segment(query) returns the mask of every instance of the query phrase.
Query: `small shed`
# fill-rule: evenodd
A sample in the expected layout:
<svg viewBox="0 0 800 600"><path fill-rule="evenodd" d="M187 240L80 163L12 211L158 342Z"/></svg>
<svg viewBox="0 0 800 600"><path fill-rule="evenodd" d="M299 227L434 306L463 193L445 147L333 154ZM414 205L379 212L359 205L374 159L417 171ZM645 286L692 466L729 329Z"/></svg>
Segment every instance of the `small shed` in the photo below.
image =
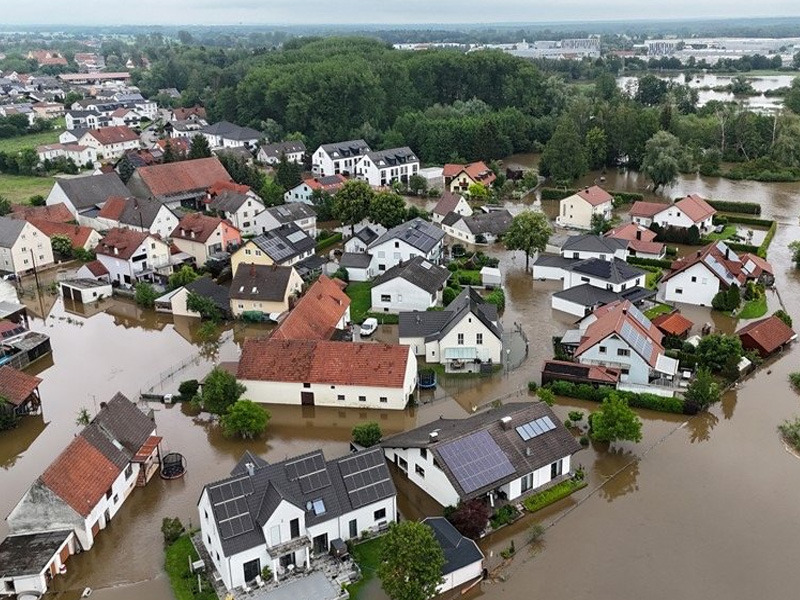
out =
<svg viewBox="0 0 800 600"><path fill-rule="evenodd" d="M741 341L743 347L748 350L756 350L761 357L766 357L782 349L797 338L796 332L775 315L748 324L736 332Z"/></svg>
<svg viewBox="0 0 800 600"><path fill-rule="evenodd" d="M355 282L362 282L370 280L374 275L370 267L372 262L372 255L364 253L344 252L340 259L340 267L347 270L349 280Z"/></svg>
<svg viewBox="0 0 800 600"><path fill-rule="evenodd" d="M17 415L37 412L41 404L38 389L42 379L28 374L10 366L4 364L0 369L0 396L6 400L11 410Z"/></svg>
<svg viewBox="0 0 800 600"><path fill-rule="evenodd" d="M0 565L4 566L0 574L0 592L21 597L26 594L37 597L46 592L50 581L57 575L66 573L66 560L77 550L77 543L73 530L58 530L31 534L11 535L0 542Z"/></svg>
<svg viewBox="0 0 800 600"><path fill-rule="evenodd" d="M499 268L484 266L480 271L482 284L485 288L490 289L502 286L502 277Z"/></svg>
<svg viewBox="0 0 800 600"><path fill-rule="evenodd" d="M651 320L652 324L665 335L682 339L686 339L694 325L692 321L682 315L677 310L670 313L659 315Z"/></svg>
<svg viewBox="0 0 800 600"><path fill-rule="evenodd" d="M84 278L79 279L71 279L60 282L60 291L63 298L75 301L81 303L88 303L98 301L104 298L110 298L114 292L111 283L103 280Z"/></svg>
<svg viewBox="0 0 800 600"><path fill-rule="evenodd" d="M442 549L445 561L442 570L443 581L437 590L438 595L457 588L467 583L483 577L483 563L484 555L474 541L461 535L451 523L443 517L428 517L422 522L432 529L435 538Z"/></svg>

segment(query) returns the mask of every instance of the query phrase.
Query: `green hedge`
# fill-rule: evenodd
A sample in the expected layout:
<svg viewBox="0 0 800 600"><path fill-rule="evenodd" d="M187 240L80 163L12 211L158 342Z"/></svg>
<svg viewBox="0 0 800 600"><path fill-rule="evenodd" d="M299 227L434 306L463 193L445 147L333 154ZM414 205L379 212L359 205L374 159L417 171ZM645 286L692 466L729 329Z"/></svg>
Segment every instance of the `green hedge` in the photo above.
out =
<svg viewBox="0 0 800 600"><path fill-rule="evenodd" d="M546 188L542 188L540 193L542 200L560 200L574 194L579 190L575 189L570 189Z"/></svg>
<svg viewBox="0 0 800 600"><path fill-rule="evenodd" d="M668 269L672 266L672 261L664 259L655 259L636 257L630 257L626 259L629 264L644 267L653 267L663 269Z"/></svg>
<svg viewBox="0 0 800 600"><path fill-rule="evenodd" d="M739 202L716 200L707 200L705 201L716 210L731 213L761 215L761 205L749 202Z"/></svg>
<svg viewBox="0 0 800 600"><path fill-rule="evenodd" d="M725 241L724 243L732 250L736 252L742 252L749 253L758 254L759 250L759 247L749 244L739 243L735 242Z"/></svg>
<svg viewBox="0 0 800 600"><path fill-rule="evenodd" d="M637 201L641 201L644 199L644 195L640 193L636 193L615 191L611 191L610 193L614 198L617 204L631 204Z"/></svg>
<svg viewBox="0 0 800 600"><path fill-rule="evenodd" d="M768 249L776 233L777 229L777 221L773 221L761 245L758 249L757 253L759 257L766 259L767 255Z"/></svg>
<svg viewBox="0 0 800 600"><path fill-rule="evenodd" d="M316 251L318 252L329 248L342 240L342 233L338 232L333 235L320 241L316 245Z"/></svg>
<svg viewBox="0 0 800 600"><path fill-rule="evenodd" d="M773 221L768 219L764 219L753 217L737 215L717 215L725 218L729 224L740 224L756 226L769 227L772 225Z"/></svg>
<svg viewBox="0 0 800 600"><path fill-rule="evenodd" d="M679 414L684 414L686 410L683 398L665 397L652 394L623 391L619 391L612 387L604 386L595 387L589 384L578 384L558 379L547 384L548 388L557 395L597 402L602 402L609 394L614 393L626 400L631 407L640 408Z"/></svg>
<svg viewBox="0 0 800 600"><path fill-rule="evenodd" d="M558 501L587 486L587 482L583 481L577 481L574 479L567 479L544 491L531 495L523 500L523 506L530 512L535 512Z"/></svg>

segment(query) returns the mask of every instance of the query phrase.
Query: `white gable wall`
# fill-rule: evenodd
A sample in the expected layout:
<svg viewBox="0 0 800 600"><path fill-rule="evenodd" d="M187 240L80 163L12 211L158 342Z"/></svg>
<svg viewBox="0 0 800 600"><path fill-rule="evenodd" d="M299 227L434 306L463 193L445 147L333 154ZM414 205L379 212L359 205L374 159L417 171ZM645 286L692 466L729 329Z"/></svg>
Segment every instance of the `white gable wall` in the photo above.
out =
<svg viewBox="0 0 800 600"><path fill-rule="evenodd" d="M720 280L703 263L697 263L667 280L663 285L665 300L669 302L681 302L689 304L704 306L710 306L714 297L720 290Z"/></svg>
<svg viewBox="0 0 800 600"><path fill-rule="evenodd" d="M388 447L383 449L387 460L393 463L406 474L409 480L424 491L435 500L444 507L457 505L459 501L459 495L443 471L436 466L433 460L433 453L428 449L426 458L422 456L419 448L410 448Z"/></svg>
<svg viewBox="0 0 800 600"><path fill-rule="evenodd" d="M426 254L402 240L394 239L390 239L385 241L378 245L374 245L369 248L369 252L373 255L373 261L372 263L373 271L379 274L402 262L406 262L417 256L422 256L437 265L441 254L442 245L441 241Z"/></svg>
<svg viewBox="0 0 800 600"><path fill-rule="evenodd" d="M613 203L610 201L594 206L577 194L575 194L561 200L559 206L559 214L556 219L557 224L561 226L587 230L591 230L591 222L592 216L596 214L601 215L609 221L612 216Z"/></svg>
<svg viewBox="0 0 800 600"><path fill-rule="evenodd" d="M578 357L580 364L599 365L622 369L621 381L629 383L648 384L651 367L627 342L614 333L587 350ZM620 351L628 354L627 356L619 355Z"/></svg>
<svg viewBox="0 0 800 600"><path fill-rule="evenodd" d="M371 288L372 310L378 312L396 313L415 310L424 311L437 303L437 293L431 294L401 277L396 277L390 280Z"/></svg>
<svg viewBox="0 0 800 600"><path fill-rule="evenodd" d="M477 357L484 362L491 360L494 364L502 364L502 342L478 317L471 313L467 313L439 342L429 342L426 346L426 361L444 363L445 349L453 347L474 347L477 351ZM477 344L477 334L482 334L482 344ZM463 344L458 344L459 334L463 334Z"/></svg>

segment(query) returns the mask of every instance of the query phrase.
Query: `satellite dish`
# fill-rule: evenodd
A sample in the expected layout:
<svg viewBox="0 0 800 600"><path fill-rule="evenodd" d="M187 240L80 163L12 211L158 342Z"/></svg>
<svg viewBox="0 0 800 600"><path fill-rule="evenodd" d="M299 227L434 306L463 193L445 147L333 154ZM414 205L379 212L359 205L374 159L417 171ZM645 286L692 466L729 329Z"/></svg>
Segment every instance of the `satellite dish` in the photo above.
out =
<svg viewBox="0 0 800 600"><path fill-rule="evenodd" d="M307 511L311 511L313 507L313 503L310 501L308 501L306 505L306 507Z"/></svg>

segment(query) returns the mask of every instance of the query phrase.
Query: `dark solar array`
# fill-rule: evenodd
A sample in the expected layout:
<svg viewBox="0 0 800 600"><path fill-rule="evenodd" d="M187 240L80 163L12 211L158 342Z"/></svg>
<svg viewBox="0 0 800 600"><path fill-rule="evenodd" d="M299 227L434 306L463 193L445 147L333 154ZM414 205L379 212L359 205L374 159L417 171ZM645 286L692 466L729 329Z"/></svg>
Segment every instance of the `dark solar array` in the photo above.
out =
<svg viewBox="0 0 800 600"><path fill-rule="evenodd" d="M339 461L339 466L352 507L357 508L375 502L392 494L393 489L390 477L382 454L375 452L365 454L358 454Z"/></svg>
<svg viewBox="0 0 800 600"><path fill-rule="evenodd" d="M321 453L316 453L298 460L286 463L285 467L288 479L291 481L297 480L303 493L310 493L331 485L331 482L326 468L324 458Z"/></svg>
<svg viewBox="0 0 800 600"><path fill-rule="evenodd" d="M458 481L465 493L470 493L500 480L505 477L514 473L514 468L499 446L487 431L480 431L441 446L438 450L440 455Z"/></svg>
<svg viewBox="0 0 800 600"><path fill-rule="evenodd" d="M234 480L209 488L209 495L217 522L221 538L226 540L253 530L254 527L245 496L253 492L252 484L249 477Z"/></svg>

